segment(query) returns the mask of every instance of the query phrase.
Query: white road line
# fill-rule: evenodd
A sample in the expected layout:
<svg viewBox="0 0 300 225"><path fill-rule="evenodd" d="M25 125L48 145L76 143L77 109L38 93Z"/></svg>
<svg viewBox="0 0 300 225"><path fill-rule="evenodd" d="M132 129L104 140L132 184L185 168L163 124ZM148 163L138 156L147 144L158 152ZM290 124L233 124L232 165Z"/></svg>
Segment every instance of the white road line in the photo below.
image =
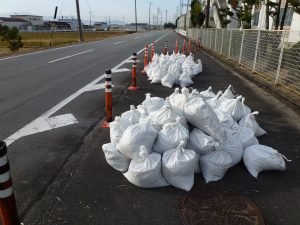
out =
<svg viewBox="0 0 300 225"><path fill-rule="evenodd" d="M141 38L142 37L138 36L133 38L134 40L137 39Z"/></svg>
<svg viewBox="0 0 300 225"><path fill-rule="evenodd" d="M58 124L57 127L51 123L53 120L59 121L59 124L63 124L61 119L64 115L53 117L51 117L55 119L51 119L50 115L52 115L83 93L88 91L101 89L99 88L103 87L96 84L104 78L105 78L105 74L104 74L94 80L68 97L43 114L39 117L34 120L30 123L26 125L22 128L4 140L8 146L10 145L22 137L30 135L35 129L35 131L40 130L39 132L43 131L50 130L51 124L52 124L52 128L51 129L58 128ZM132 56L130 56L123 61L110 70L115 71L125 64L126 62L130 60ZM169 34L170 32L155 40L157 41L154 42L157 42ZM144 47L141 50L136 53L139 54L144 51ZM70 119L69 122L72 121L75 123L75 120ZM68 118L71 118L69 114ZM39 127L36 126L39 124Z"/></svg>
<svg viewBox="0 0 300 225"><path fill-rule="evenodd" d="M115 45L120 44L126 42L126 40L118 42L117 42L112 45Z"/></svg>
<svg viewBox="0 0 300 225"><path fill-rule="evenodd" d="M48 62L48 63L52 63L66 59L76 56L87 53L93 51L94 51L94 49L90 49L92 50L89 50L82 52L71 55L64 57L54 60Z"/></svg>

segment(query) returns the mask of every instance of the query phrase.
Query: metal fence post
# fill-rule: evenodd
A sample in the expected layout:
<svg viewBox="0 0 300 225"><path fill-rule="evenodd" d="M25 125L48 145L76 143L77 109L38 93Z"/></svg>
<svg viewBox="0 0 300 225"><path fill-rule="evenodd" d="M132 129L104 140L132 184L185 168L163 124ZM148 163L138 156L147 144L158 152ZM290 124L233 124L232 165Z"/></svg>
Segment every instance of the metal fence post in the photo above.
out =
<svg viewBox="0 0 300 225"><path fill-rule="evenodd" d="M260 30L258 30L257 40L255 52L255 56L253 66L252 72L255 72L257 58L258 50L259 43L260 37Z"/></svg>
<svg viewBox="0 0 300 225"><path fill-rule="evenodd" d="M212 29L209 31L211 31L210 34L210 49L212 49Z"/></svg>
<svg viewBox="0 0 300 225"><path fill-rule="evenodd" d="M238 64L240 65L241 64L241 60L243 48L244 38L245 34L245 30L243 30L242 40L241 45L239 59Z"/></svg>
<svg viewBox="0 0 300 225"><path fill-rule="evenodd" d="M280 73L281 66L283 53L284 47L284 41L285 35L285 31L282 31L282 34L281 39L282 37L281 44L280 53L279 57L277 70L275 80L275 85L278 84Z"/></svg>
<svg viewBox="0 0 300 225"><path fill-rule="evenodd" d="M231 50L232 36L232 29L230 32L229 48L228 55L228 59L230 59Z"/></svg>
<svg viewBox="0 0 300 225"><path fill-rule="evenodd" d="M208 49L208 29L206 29L206 46Z"/></svg>
<svg viewBox="0 0 300 225"><path fill-rule="evenodd" d="M218 29L216 29L215 36L215 43L214 48L217 53L217 33Z"/></svg>
<svg viewBox="0 0 300 225"><path fill-rule="evenodd" d="M224 33L224 29L222 29L222 33L221 44L221 48L220 53L222 56L223 49L223 45Z"/></svg>

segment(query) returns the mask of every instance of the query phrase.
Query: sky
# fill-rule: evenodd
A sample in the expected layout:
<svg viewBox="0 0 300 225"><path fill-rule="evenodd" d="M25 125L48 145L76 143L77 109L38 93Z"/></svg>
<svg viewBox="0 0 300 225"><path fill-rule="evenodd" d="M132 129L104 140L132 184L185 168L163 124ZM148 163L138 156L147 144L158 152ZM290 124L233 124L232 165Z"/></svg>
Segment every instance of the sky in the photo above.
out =
<svg viewBox="0 0 300 225"><path fill-rule="evenodd" d="M7 16L11 14L27 14L40 15L48 19L54 15L55 6L58 6L58 10L57 17L76 17L76 7L75 0L0 0L0 16ZM82 20L89 21L91 15L92 21L104 21L109 19L109 16L113 22L117 20L122 22L124 17L125 23L131 23L135 22L134 11L134 0L79 0ZM151 23L153 23L153 14L157 15L158 7L163 11L163 23L165 22L166 14L165 10L167 9L168 21L174 22L176 18L177 8L180 2L179 0L137 0L137 12L138 22L148 22L149 14L149 4L152 3L151 10ZM159 16L159 21L161 21L161 16Z"/></svg>

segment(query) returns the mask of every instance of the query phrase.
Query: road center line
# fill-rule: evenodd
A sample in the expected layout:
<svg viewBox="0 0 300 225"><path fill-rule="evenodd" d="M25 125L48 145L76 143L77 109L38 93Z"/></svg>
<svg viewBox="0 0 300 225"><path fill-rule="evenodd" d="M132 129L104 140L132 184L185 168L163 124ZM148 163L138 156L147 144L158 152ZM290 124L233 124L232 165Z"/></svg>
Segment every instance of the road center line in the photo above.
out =
<svg viewBox="0 0 300 225"><path fill-rule="evenodd" d="M126 42L126 40L118 42L117 42L112 45L115 45L120 44Z"/></svg>
<svg viewBox="0 0 300 225"><path fill-rule="evenodd" d="M10 145L25 135L20 135L20 131L28 128L34 123L38 121L46 120L52 115L83 93L89 91L100 81L105 77L105 74L103 74L85 86L78 90L74 93L65 99L63 100L52 108L37 118L35 119L30 123L26 125L22 128L4 140L8 146ZM122 61L122 62L111 69L113 71L115 71L125 64L128 61L133 57L129 55L129 57ZM157 42L169 34L170 32L155 40L155 44ZM143 47L141 50L137 52L137 56L138 55L144 51Z"/></svg>
<svg viewBox="0 0 300 225"><path fill-rule="evenodd" d="M66 59L76 56L87 53L93 51L94 51L94 49L90 49L92 50L89 50L82 52L71 55L64 57L54 60L48 62L48 63L52 63Z"/></svg>

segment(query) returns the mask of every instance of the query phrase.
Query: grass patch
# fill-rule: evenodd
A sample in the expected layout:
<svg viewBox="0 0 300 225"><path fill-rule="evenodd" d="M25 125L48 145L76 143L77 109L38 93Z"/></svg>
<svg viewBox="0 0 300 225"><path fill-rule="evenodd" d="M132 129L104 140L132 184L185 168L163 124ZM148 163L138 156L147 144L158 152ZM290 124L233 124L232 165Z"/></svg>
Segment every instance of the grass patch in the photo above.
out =
<svg viewBox="0 0 300 225"><path fill-rule="evenodd" d="M69 44L79 42L79 32L54 32L52 35L51 33L39 32L30 33L26 32L27 33L20 33L22 37L22 40L24 44L23 48L19 50L19 53L29 52L39 48L44 48L54 46L66 45ZM127 33L124 31L108 31L104 32L84 32L83 35L84 41L92 41L101 40L117 36L125 35ZM0 41L0 55L6 55L11 54L7 48L7 43L3 41Z"/></svg>

